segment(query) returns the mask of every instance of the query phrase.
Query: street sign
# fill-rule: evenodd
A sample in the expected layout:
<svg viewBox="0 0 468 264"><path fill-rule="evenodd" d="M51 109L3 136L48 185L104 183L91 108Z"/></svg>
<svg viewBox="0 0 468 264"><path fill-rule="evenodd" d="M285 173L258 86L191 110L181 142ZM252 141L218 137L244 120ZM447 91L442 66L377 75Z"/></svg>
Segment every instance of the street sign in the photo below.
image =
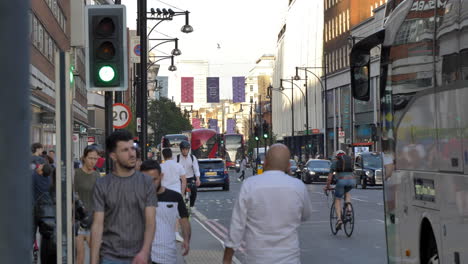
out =
<svg viewBox="0 0 468 264"><path fill-rule="evenodd" d="M132 116L131 115L131 111L129 107L124 104L120 103L116 103L114 104L113 105L113 127L116 129L122 129L126 127L130 124Z"/></svg>
<svg viewBox="0 0 468 264"><path fill-rule="evenodd" d="M345 131L339 131L338 136L339 134L339 138L344 138L345 136Z"/></svg>
<svg viewBox="0 0 468 264"><path fill-rule="evenodd" d="M141 133L141 118L139 117L138 116L136 122L137 120L137 133Z"/></svg>
<svg viewBox="0 0 468 264"><path fill-rule="evenodd" d="M133 63L140 63L141 49L140 40L140 36L132 36L131 38L131 42L130 46L132 51L131 52L130 61Z"/></svg>
<svg viewBox="0 0 468 264"><path fill-rule="evenodd" d="M96 142L96 140L94 136L88 136L88 137L87 141L89 145L90 145Z"/></svg>
<svg viewBox="0 0 468 264"><path fill-rule="evenodd" d="M321 130L320 132L320 129L312 129L312 134L320 134Z"/></svg>
<svg viewBox="0 0 468 264"><path fill-rule="evenodd" d="M79 141L79 134L74 133L72 136L72 140L75 144L76 143Z"/></svg>

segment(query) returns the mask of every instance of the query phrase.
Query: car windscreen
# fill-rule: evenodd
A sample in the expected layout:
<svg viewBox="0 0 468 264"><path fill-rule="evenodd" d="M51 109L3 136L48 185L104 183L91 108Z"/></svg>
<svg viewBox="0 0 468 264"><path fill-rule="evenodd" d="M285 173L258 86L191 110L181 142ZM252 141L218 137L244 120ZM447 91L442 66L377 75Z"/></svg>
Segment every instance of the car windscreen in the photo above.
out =
<svg viewBox="0 0 468 264"><path fill-rule="evenodd" d="M380 168L382 165L381 159L379 155L370 155L368 156L364 156L363 159L363 163L364 167L367 167Z"/></svg>
<svg viewBox="0 0 468 264"><path fill-rule="evenodd" d="M331 164L330 163L329 161L312 161L308 163L307 166L310 169L330 169Z"/></svg>
<svg viewBox="0 0 468 264"><path fill-rule="evenodd" d="M224 169L224 165L223 161L210 161L202 162L204 161L199 161L199 166L201 170L218 169Z"/></svg>

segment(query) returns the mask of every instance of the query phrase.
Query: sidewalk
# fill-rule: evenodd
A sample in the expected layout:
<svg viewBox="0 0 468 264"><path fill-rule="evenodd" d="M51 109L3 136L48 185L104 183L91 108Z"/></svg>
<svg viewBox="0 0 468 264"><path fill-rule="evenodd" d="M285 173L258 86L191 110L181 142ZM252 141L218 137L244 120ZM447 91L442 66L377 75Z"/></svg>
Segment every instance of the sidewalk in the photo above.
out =
<svg viewBox="0 0 468 264"><path fill-rule="evenodd" d="M219 241L204 228L198 218L195 216L191 218L191 227L192 233L190 246L191 246L189 254L185 258L185 263L190 264L217 264L221 263L223 258L224 248L220 241Z"/></svg>

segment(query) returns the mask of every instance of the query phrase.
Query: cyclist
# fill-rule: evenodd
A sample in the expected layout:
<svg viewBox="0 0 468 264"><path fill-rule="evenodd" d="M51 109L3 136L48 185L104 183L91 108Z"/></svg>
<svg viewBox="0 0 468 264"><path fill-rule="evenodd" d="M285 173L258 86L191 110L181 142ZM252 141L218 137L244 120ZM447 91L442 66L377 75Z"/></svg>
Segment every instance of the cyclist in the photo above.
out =
<svg viewBox="0 0 468 264"><path fill-rule="evenodd" d="M343 223L342 221L341 212L342 212L341 199L345 198L345 203L347 204L351 202L351 197L350 190L356 185L356 181L353 175L353 170L352 161L351 157L347 155L343 150L339 150L335 152L335 157L332 162L330 172L328 176L326 188L325 186L323 190L331 190L330 186L334 173L336 180L335 193L335 197L334 204L336 213L338 219L336 225L336 230L340 230Z"/></svg>
<svg viewBox="0 0 468 264"><path fill-rule="evenodd" d="M182 155L180 154L177 155L177 163L179 163L183 166L186 173L187 186L191 187L190 188L190 207L194 207L197 194L197 187L200 186L200 174L198 162L197 158L193 154L189 154L190 150L190 143L184 139L180 144L180 148Z"/></svg>

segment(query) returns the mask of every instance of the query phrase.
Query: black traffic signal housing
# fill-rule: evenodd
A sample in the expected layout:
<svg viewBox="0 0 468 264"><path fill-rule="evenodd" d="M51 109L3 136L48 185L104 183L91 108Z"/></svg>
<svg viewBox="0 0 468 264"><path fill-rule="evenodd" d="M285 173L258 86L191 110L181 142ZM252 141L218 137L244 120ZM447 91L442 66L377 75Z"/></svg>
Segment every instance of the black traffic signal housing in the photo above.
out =
<svg viewBox="0 0 468 264"><path fill-rule="evenodd" d="M266 139L268 138L269 134L269 124L265 122L264 122L262 126L263 134L263 138Z"/></svg>
<svg viewBox="0 0 468 264"><path fill-rule="evenodd" d="M128 84L128 70L126 20L126 13L125 6L121 5L88 5L85 12L86 44L86 85L88 90L95 91L122 91L127 90Z"/></svg>
<svg viewBox="0 0 468 264"><path fill-rule="evenodd" d="M255 141L259 141L260 137L260 133L259 128L257 125L255 125L254 130L254 135Z"/></svg>

